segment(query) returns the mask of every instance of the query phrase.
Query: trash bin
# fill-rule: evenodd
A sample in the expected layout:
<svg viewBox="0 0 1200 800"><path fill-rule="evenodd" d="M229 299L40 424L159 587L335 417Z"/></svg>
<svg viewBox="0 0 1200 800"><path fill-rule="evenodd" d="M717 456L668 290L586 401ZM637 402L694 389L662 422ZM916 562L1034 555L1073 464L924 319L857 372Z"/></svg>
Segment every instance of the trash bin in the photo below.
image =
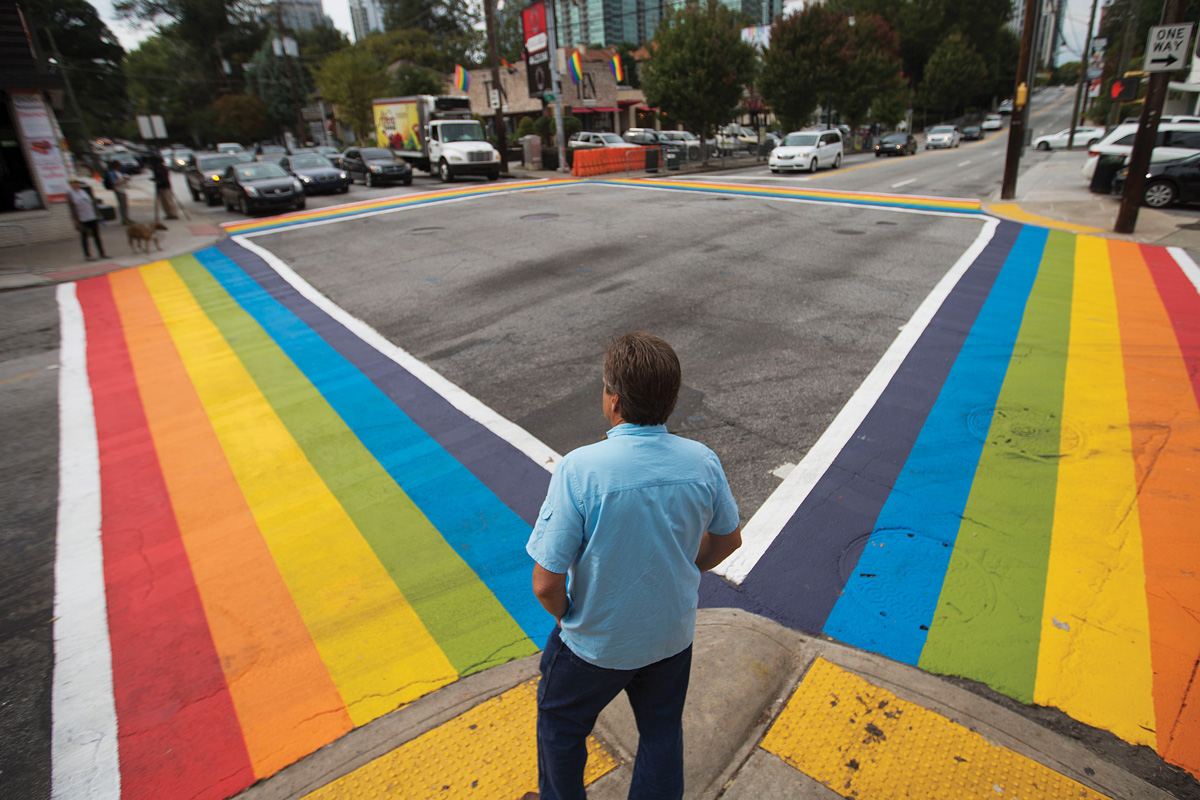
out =
<svg viewBox="0 0 1200 800"><path fill-rule="evenodd" d="M1115 174L1125 163L1125 154L1103 154L1098 157L1097 164L1089 187L1091 192L1107 194L1111 193L1112 185Z"/></svg>
<svg viewBox="0 0 1200 800"><path fill-rule="evenodd" d="M658 172L659 162L659 149L655 147L656 148L647 148L645 155L645 172Z"/></svg>
<svg viewBox="0 0 1200 800"><path fill-rule="evenodd" d="M668 170L679 170L681 166L681 153L679 149L673 148L664 150L664 157L665 165Z"/></svg>

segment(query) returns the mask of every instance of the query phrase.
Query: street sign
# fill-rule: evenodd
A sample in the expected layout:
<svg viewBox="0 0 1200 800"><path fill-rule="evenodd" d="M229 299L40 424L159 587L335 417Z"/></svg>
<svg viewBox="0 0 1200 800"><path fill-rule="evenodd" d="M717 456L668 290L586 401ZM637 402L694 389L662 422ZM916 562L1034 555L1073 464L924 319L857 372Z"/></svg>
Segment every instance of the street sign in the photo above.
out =
<svg viewBox="0 0 1200 800"><path fill-rule="evenodd" d="M1146 46L1143 70L1147 72L1172 72L1187 66L1189 54L1188 49L1193 23L1154 26L1150 28Z"/></svg>
<svg viewBox="0 0 1200 800"><path fill-rule="evenodd" d="M492 109L498 109L501 107L500 94L499 89L489 89L489 104Z"/></svg>

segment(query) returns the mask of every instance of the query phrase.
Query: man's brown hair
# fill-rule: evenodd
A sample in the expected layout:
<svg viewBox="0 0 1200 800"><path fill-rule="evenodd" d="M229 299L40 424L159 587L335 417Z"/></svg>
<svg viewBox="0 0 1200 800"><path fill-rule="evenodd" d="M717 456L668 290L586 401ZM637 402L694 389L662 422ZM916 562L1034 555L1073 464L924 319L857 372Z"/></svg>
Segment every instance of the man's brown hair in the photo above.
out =
<svg viewBox="0 0 1200 800"><path fill-rule="evenodd" d="M626 422L641 426L664 424L674 409L681 383L681 369L679 359L670 344L661 338L647 332L635 331L616 338L605 351L603 378L609 393L618 395L621 418Z"/></svg>

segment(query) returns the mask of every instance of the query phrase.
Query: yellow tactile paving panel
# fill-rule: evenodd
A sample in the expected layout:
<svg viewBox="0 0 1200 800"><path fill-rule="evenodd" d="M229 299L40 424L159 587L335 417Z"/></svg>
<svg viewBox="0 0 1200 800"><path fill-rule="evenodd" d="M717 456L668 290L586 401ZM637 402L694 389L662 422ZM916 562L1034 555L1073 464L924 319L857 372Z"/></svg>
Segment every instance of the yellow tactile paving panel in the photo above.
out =
<svg viewBox="0 0 1200 800"><path fill-rule="evenodd" d="M536 728L536 678L491 699L306 796L304 800L352 800L394 798L453 800L459 798L509 800L537 789ZM616 767L617 761L594 737L589 737L585 783L589 784Z"/></svg>
<svg viewBox="0 0 1200 800"><path fill-rule="evenodd" d="M887 798L1003 798L1007 800L1046 800L1057 798L1101 798L1105 796L1004 747L991 744L981 736L937 714L907 701L825 660L817 659L760 746L843 796L878 799Z"/></svg>

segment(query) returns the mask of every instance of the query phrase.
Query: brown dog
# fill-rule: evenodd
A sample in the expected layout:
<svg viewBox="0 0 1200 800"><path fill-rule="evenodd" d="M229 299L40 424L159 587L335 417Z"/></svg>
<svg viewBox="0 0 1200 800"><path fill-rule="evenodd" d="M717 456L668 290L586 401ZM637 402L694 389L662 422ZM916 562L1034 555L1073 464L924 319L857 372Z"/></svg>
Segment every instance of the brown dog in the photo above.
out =
<svg viewBox="0 0 1200 800"><path fill-rule="evenodd" d="M150 243L153 242L157 246L158 250L163 251L158 239L159 231L166 231L167 227L161 223L156 222L150 225L134 223L126 224L126 232L131 249L135 254L140 250L146 254L150 254Z"/></svg>

